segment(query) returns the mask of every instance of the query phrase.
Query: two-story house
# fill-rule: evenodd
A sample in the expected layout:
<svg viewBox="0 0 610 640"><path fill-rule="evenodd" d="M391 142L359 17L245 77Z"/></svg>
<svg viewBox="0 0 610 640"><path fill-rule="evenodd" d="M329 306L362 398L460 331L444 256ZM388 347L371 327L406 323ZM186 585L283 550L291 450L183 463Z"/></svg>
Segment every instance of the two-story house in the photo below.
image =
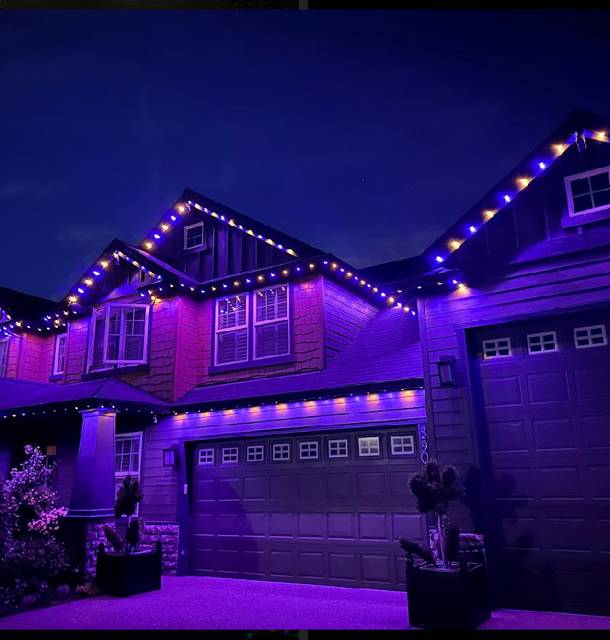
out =
<svg viewBox="0 0 610 640"><path fill-rule="evenodd" d="M35 441L59 461L57 485L74 521L97 523L111 516L115 485L126 473L140 477L145 494L139 513L149 522L172 523L177 533L177 565L180 573L404 589L404 562L397 540L401 535L424 541L428 529L408 491L408 479L431 456L460 467L471 490L467 504L455 513L462 527L484 532L494 587L501 605L605 613L610 603L610 407L608 325L610 321L610 151L605 120L580 111L565 121L420 256L358 270L330 253L302 242L187 189L137 247L114 239L59 303L0 288L0 463L5 469L17 461L22 444Z"/></svg>

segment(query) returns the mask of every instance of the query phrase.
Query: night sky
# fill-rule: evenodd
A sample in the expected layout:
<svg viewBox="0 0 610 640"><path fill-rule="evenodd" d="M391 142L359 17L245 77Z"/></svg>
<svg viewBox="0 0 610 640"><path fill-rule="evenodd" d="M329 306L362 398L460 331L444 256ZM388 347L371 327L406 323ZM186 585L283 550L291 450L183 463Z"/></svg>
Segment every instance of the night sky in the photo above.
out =
<svg viewBox="0 0 610 640"><path fill-rule="evenodd" d="M0 12L0 284L46 297L61 297L114 236L137 243L186 186L340 257L358 267L418 254L577 107L610 114L610 44L607 14L586 12L195 12L58 12Z"/></svg>

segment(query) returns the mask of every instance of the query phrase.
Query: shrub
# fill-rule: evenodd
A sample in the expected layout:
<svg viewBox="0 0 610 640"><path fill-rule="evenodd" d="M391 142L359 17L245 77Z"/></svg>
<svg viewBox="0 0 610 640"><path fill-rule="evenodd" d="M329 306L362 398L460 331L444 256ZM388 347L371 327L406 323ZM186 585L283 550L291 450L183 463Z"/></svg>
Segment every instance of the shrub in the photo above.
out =
<svg viewBox="0 0 610 640"><path fill-rule="evenodd" d="M114 509L116 517L127 516L128 521L125 533L125 540L123 541L115 530L108 526L104 526L103 530L106 538L115 551L121 551L123 548L126 554L135 551L140 540L141 534L141 524L140 519L133 517L139 503L142 499L143 495L140 488L139 481L128 475L123 481L118 491Z"/></svg>

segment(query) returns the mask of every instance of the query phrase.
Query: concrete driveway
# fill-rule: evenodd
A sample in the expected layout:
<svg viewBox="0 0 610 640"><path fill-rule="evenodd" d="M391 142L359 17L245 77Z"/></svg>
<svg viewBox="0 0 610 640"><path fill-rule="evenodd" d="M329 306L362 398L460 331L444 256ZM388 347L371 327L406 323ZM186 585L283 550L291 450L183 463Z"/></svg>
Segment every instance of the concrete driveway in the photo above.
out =
<svg viewBox="0 0 610 640"><path fill-rule="evenodd" d="M405 592L342 588L299 584L212 578L190 576L186 577L164 577L161 591L151 592L123 599L105 596L94 597L18 614L0 620L0 630L36 629L334 629L408 629ZM482 628L509 629L610 629L610 618L507 610L498 610Z"/></svg>

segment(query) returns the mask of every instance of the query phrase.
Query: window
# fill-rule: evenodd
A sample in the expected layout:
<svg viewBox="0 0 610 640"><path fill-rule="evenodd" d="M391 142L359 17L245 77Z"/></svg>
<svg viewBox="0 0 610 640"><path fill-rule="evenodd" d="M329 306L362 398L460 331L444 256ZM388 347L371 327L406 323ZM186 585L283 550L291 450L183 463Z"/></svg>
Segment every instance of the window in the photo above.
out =
<svg viewBox="0 0 610 640"><path fill-rule="evenodd" d="M490 358L511 356L512 354L511 340L508 338L500 338L492 340L486 340L482 342L483 350L483 357L486 359Z"/></svg>
<svg viewBox="0 0 610 640"><path fill-rule="evenodd" d="M7 373L8 353L9 349L10 339L0 340L0 377L5 377Z"/></svg>
<svg viewBox="0 0 610 640"><path fill-rule="evenodd" d="M290 350L289 343L288 298L288 285L281 285L256 291L254 294L255 304L254 335L254 350L256 359L288 354Z"/></svg>
<svg viewBox="0 0 610 640"><path fill-rule="evenodd" d="M529 334L527 337L529 354L548 352L556 352L558 349L556 332L552 331L550 332L546 332L534 334Z"/></svg>
<svg viewBox="0 0 610 640"><path fill-rule="evenodd" d="M198 465L214 465L214 448L203 448L198 450Z"/></svg>
<svg viewBox="0 0 610 640"><path fill-rule="evenodd" d="M67 334L61 334L56 337L55 344L55 348L53 366L53 375L59 375L64 373L65 367L65 358L66 348Z"/></svg>
<svg viewBox="0 0 610 640"><path fill-rule="evenodd" d="M299 459L317 459L319 456L319 445L317 441L310 441L306 442L299 442Z"/></svg>
<svg viewBox="0 0 610 640"><path fill-rule="evenodd" d="M565 183L568 200L569 216L575 216L587 213L595 212L605 208L610 207L610 167L605 167L607 168L594 170L569 176L565 178Z"/></svg>
<svg viewBox="0 0 610 640"><path fill-rule="evenodd" d="M290 443L276 443L272 445L272 461L290 461Z"/></svg>
<svg viewBox="0 0 610 640"><path fill-rule="evenodd" d="M191 249L204 246L204 230L203 221L195 224L184 227L184 249Z"/></svg>
<svg viewBox="0 0 610 640"><path fill-rule="evenodd" d="M329 459L336 458L348 458L348 443L347 439L341 439L337 440L328 440L328 455Z"/></svg>
<svg viewBox="0 0 610 640"><path fill-rule="evenodd" d="M264 445L248 445L246 451L246 458L247 462L262 462L264 459Z"/></svg>
<svg viewBox="0 0 610 640"><path fill-rule="evenodd" d="M380 455L380 440L378 436L373 437L362 437L358 438L358 448L359 456L363 457L372 456L376 456Z"/></svg>
<svg viewBox="0 0 610 640"><path fill-rule="evenodd" d="M238 447L229 447L222 449L222 463L229 463L238 462L238 451L239 451Z"/></svg>
<svg viewBox="0 0 610 640"><path fill-rule="evenodd" d="M88 370L92 371L106 369L118 366L145 364L148 358L147 350L148 346L149 318L150 307L146 305L110 305L95 311L92 317L90 335L90 344L88 360Z"/></svg>
<svg viewBox="0 0 610 640"><path fill-rule="evenodd" d="M243 294L217 300L216 305L216 339L215 358L216 364L229 364L248 360L248 294Z"/></svg>
<svg viewBox="0 0 610 640"><path fill-rule="evenodd" d="M574 328L574 335L575 347L578 349L602 346L607 345L607 339L605 325L597 325L593 326Z"/></svg>
<svg viewBox="0 0 610 640"><path fill-rule="evenodd" d="M390 437L391 455L396 456L411 455L415 454L415 447L413 435L393 435Z"/></svg>
<svg viewBox="0 0 610 640"><path fill-rule="evenodd" d="M117 434L115 437L115 476L123 477L127 475L134 477L139 477L140 468L142 433Z"/></svg>

